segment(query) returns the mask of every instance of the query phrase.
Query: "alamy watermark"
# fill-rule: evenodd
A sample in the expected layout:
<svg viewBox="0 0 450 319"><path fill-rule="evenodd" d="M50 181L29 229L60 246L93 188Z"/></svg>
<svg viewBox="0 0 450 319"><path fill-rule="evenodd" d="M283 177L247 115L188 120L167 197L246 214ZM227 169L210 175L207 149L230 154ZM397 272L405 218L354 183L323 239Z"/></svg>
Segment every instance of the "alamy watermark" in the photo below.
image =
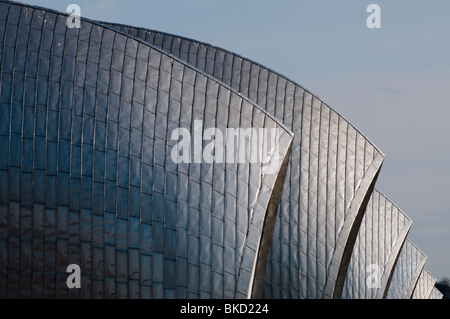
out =
<svg viewBox="0 0 450 319"><path fill-rule="evenodd" d="M69 264L65 272L70 273L66 281L66 284L69 289L80 288L81 288L81 270L79 265L75 264Z"/></svg>
<svg viewBox="0 0 450 319"><path fill-rule="evenodd" d="M71 14L69 16L66 21L66 23L67 27L71 29L74 28L80 28L81 26L81 9L79 5L75 4L71 4L67 7L66 12Z"/></svg>
<svg viewBox="0 0 450 319"><path fill-rule="evenodd" d="M375 4L371 4L367 7L366 11L367 13L371 13L367 18L366 23L367 27L371 29L377 28L376 29L382 28L381 27L381 9L379 5Z"/></svg>
<svg viewBox="0 0 450 319"><path fill-rule="evenodd" d="M277 173L281 163L281 158L279 152L279 141L281 134L279 128L230 128L222 129L215 127L211 127L203 130L203 121L199 120L194 120L192 132L186 128L177 128L172 131L170 137L172 141L179 141L171 150L171 158L174 163L205 163L209 164L214 163L255 163L261 165L262 173L267 174Z"/></svg>
<svg viewBox="0 0 450 319"><path fill-rule="evenodd" d="M377 4L369 4L366 9L366 12L371 14L366 18L366 24L368 28L373 29L377 29L381 28L381 7ZM68 28L80 28L81 26L80 21L81 23L81 7L77 4L71 4L67 7L66 12L70 14L67 19L66 24Z"/></svg>
<svg viewBox="0 0 450 319"><path fill-rule="evenodd" d="M366 278L366 284L368 288L380 288L380 283L381 267L376 264L371 264L366 267L366 272L371 274Z"/></svg>

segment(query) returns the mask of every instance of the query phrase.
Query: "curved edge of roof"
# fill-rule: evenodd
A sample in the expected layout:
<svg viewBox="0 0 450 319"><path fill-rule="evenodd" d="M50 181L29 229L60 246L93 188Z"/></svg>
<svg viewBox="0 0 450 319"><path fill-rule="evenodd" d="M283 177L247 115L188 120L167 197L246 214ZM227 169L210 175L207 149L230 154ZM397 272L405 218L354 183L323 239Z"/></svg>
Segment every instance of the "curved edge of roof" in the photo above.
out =
<svg viewBox="0 0 450 319"><path fill-rule="evenodd" d="M437 281L437 279L428 269L424 267L423 270L423 271L427 273Z"/></svg>
<svg viewBox="0 0 450 319"><path fill-rule="evenodd" d="M373 190L377 192L386 199L397 209L409 220L411 225L413 224L413 220L401 209L398 205L387 196L379 190L376 188ZM416 246L415 244L414 246Z"/></svg>
<svg viewBox="0 0 450 319"><path fill-rule="evenodd" d="M380 148L375 145L370 139L357 128L344 116L333 108L315 93L286 76L249 58L247 58L236 53L218 46L216 46L206 42L170 33L152 29L119 23L104 21L96 21L102 25L105 24L111 24L119 26L127 27L131 27L137 29L146 31L155 32L182 39L189 41L196 42L203 45L208 46L212 48L217 49L230 54L237 57L250 62L275 74L294 84L315 97L332 110L340 117L343 119L360 134L380 153L385 157L385 155ZM173 56L165 51L164 51L167 55Z"/></svg>
<svg viewBox="0 0 450 319"><path fill-rule="evenodd" d="M143 40L125 33L102 23L106 23L115 24L108 22L102 22L83 17L80 17L81 21L84 21L100 27L104 28L148 46L164 55L168 56L183 65L195 71L209 79L223 86L232 92L238 95L246 101L263 112L264 114L272 119L290 135L294 138L294 133L280 120L273 115L267 112L265 109L245 95L230 87L228 85L214 77L202 71L194 66L167 52ZM21 3L21 2L6 0L0 0L0 2L6 3L14 5L18 5L34 9L41 10L59 15L64 15L68 16L70 13L62 12L57 10L39 6ZM128 26L126 25L122 24L122 26Z"/></svg>
<svg viewBox="0 0 450 319"><path fill-rule="evenodd" d="M422 254L426 260L428 260L428 256L415 244L410 240L407 237L406 240L408 242Z"/></svg>

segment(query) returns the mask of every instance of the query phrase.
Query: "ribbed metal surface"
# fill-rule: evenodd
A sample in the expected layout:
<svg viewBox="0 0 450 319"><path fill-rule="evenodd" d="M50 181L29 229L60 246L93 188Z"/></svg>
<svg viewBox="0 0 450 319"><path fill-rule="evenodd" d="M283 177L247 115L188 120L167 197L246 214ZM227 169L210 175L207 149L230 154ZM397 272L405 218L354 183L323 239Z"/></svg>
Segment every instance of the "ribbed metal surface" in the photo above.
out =
<svg viewBox="0 0 450 319"><path fill-rule="evenodd" d="M421 273L414 289L413 296L412 294L412 299L429 299L431 295L433 289L436 282L436 278L433 276L424 268Z"/></svg>
<svg viewBox="0 0 450 319"><path fill-rule="evenodd" d="M435 287L433 287L430 295L429 299L443 299L443 294Z"/></svg>
<svg viewBox="0 0 450 319"><path fill-rule="evenodd" d="M246 297L249 292L266 215L282 164L278 163L274 174L264 174L260 164L205 164L175 164L171 158L171 151L176 142L169 138L175 128L186 128L193 134L203 133L209 127L276 128L280 131L278 156L283 160L288 157L292 133L254 104L205 74L137 40L88 21L82 21L80 30L66 28L66 16L50 11L0 2L1 75L0 120L0 297L14 297L201 298ZM66 267L70 264L80 264L82 276L81 289L68 290ZM204 124L196 133L193 128L193 120L202 120Z"/></svg>
<svg viewBox="0 0 450 319"><path fill-rule="evenodd" d="M389 299L409 299L411 298L418 279L422 271L427 258L415 245L408 240L406 240L399 255L388 290L386 298Z"/></svg>
<svg viewBox="0 0 450 319"><path fill-rule="evenodd" d="M374 190L368 203L354 248L346 279L342 297L350 299L377 299L382 298L386 290L389 278L394 268L396 259L405 240L412 223L410 219L394 204L380 192ZM373 278L379 283L366 282Z"/></svg>
<svg viewBox="0 0 450 319"><path fill-rule="evenodd" d="M357 216L363 214L362 204L365 196L370 194L370 186L380 168L384 156L360 133L344 119L315 96L290 80L254 62L222 49L200 42L156 31L140 29L121 25L109 24L131 35L136 36L192 64L247 96L283 122L295 134L290 162L277 217L265 279L260 279L261 285L264 280L264 298L332 298L339 275L343 285L345 274L340 268L342 260L349 260L353 243L349 240L350 232L358 232Z"/></svg>
<svg viewBox="0 0 450 319"><path fill-rule="evenodd" d="M389 284L388 298L423 296L430 278L422 272L426 257L407 240L396 260L410 224L410 220L384 196L373 190L384 156L370 141L320 99L287 78L248 59L201 42L155 31L82 19L80 30L66 27L67 15L50 10L0 0L0 297L116 298L341 298L382 298ZM266 173L263 163L206 163L192 146L190 155L194 163L175 163L172 155L178 142L171 137L175 130L180 128L201 139L208 128L278 129L277 146L271 155L273 171ZM368 262L382 265L381 287L375 291L365 289L365 266ZM82 289L68 289L66 267L70 264L81 265ZM239 152L240 144L225 150ZM200 149L205 148L210 141L201 141Z"/></svg>

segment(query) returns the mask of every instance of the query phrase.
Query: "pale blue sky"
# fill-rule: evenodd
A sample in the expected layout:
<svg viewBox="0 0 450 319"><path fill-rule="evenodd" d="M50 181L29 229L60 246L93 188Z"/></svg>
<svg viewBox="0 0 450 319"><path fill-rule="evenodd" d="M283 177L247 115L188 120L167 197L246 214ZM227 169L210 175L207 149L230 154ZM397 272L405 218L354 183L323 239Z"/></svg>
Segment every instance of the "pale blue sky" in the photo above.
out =
<svg viewBox="0 0 450 319"><path fill-rule="evenodd" d="M366 1L360 0L279 0L175 0L155 1L133 0L23 0L22 2L64 11L70 3L78 3L85 17L128 24L173 33L213 44L249 58L283 74L313 92L348 120L382 150L386 158L376 187L401 208L414 221L409 237L429 258L425 266L438 280L445 276L450 277L450 53L450 1L446 0L381 0ZM366 25L366 8L371 2L381 6L381 29L369 29Z"/></svg>

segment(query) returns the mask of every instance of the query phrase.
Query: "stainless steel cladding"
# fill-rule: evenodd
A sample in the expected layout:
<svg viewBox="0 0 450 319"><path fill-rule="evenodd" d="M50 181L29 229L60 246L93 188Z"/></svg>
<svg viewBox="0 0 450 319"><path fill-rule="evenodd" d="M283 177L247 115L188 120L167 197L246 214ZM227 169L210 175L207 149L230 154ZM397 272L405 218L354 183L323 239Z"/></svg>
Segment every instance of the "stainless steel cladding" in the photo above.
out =
<svg viewBox="0 0 450 319"><path fill-rule="evenodd" d="M328 298L382 298L388 286L396 296L411 295L423 265L407 240L397 263L397 258L411 221L381 194L373 190L384 159L382 152L344 118L311 92L280 74L246 58L205 43L162 32L77 17L77 23L68 23L69 15L48 9L0 0L0 298ZM381 289L369 291L364 285L364 264L377 262L383 271Z"/></svg>

